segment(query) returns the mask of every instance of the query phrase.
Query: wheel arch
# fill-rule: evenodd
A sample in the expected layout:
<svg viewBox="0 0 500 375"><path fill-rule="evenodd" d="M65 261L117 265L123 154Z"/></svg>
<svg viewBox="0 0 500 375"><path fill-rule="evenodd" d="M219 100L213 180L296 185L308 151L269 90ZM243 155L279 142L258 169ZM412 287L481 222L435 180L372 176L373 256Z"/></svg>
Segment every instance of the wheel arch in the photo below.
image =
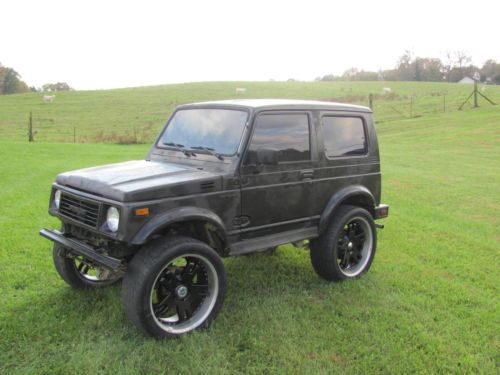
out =
<svg viewBox="0 0 500 375"><path fill-rule="evenodd" d="M147 223L137 232L132 241L132 245L143 245L153 238L157 235L164 235L174 230L184 234L189 234L213 247L219 254L223 254L228 245L227 231L224 224L218 215L207 209L196 207L181 207L170 210L155 217ZM215 239L210 237L212 232L219 238L216 244L213 243Z"/></svg>
<svg viewBox="0 0 500 375"><path fill-rule="evenodd" d="M375 212L375 207L376 205L374 196L364 185L352 185L344 188L335 193L329 200L320 217L319 226L318 228L319 234L323 233L335 212L341 205L345 205L347 204L364 208L373 216Z"/></svg>

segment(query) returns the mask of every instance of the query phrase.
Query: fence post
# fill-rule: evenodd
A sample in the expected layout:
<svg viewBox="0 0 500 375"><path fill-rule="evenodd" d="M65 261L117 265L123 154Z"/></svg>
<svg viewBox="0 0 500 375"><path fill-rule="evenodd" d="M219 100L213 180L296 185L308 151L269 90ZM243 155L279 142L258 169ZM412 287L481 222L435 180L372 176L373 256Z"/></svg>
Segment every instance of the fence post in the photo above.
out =
<svg viewBox="0 0 500 375"><path fill-rule="evenodd" d="M446 112L446 94L444 94L443 97L443 112Z"/></svg>
<svg viewBox="0 0 500 375"><path fill-rule="evenodd" d="M73 132L73 142L76 143L76 128L74 125Z"/></svg>
<svg viewBox="0 0 500 375"><path fill-rule="evenodd" d="M478 90L477 85L477 80L474 80L474 108L477 108L478 106L477 94Z"/></svg>
<svg viewBox="0 0 500 375"><path fill-rule="evenodd" d="M413 116L413 96L411 96L410 99L410 118L414 117Z"/></svg>
<svg viewBox="0 0 500 375"><path fill-rule="evenodd" d="M28 132L28 140L29 142L33 142L34 140L33 132L32 117L32 112L30 111L29 119Z"/></svg>
<svg viewBox="0 0 500 375"><path fill-rule="evenodd" d="M371 108L373 112L373 94L370 93L369 96L369 104L370 110Z"/></svg>

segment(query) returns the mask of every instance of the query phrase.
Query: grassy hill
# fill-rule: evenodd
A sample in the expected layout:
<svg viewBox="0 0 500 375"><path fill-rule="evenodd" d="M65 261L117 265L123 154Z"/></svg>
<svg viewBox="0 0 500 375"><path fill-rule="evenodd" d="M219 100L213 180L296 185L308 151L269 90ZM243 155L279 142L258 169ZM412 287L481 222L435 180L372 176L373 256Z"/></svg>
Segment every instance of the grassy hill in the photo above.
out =
<svg viewBox="0 0 500 375"><path fill-rule="evenodd" d="M77 168L144 157L148 145L59 144L0 141L1 208L0 225L0 374L42 373L59 374L81 373L178 373L201 374L269 373L331 374L406 373L498 373L498 321L500 182L500 109L485 108L382 123L378 125L383 171L383 200L391 205L391 214L379 236L379 244L372 270L360 280L338 284L325 283L314 274L307 252L283 245L274 256L256 255L225 260L229 283L225 306L211 329L179 340L160 342L142 337L125 317L121 307L119 286L95 292L76 292L69 289L53 270L50 243L37 235L40 228L57 226L57 221L46 214L50 185L56 173ZM21 139L20 133L5 133L10 121L24 121L18 112L33 109L42 118L54 120L54 129L76 122L89 133L101 127L127 128L149 120L158 128L176 102L231 96L235 84L185 85L97 92L77 92L58 95L55 104L44 106L36 94L0 98L2 138ZM330 98L341 96L341 84L237 84L267 96L283 96L284 87L290 96ZM458 98L471 87L425 84L420 87L422 93L449 87ZM382 84L359 84L352 92L365 93L381 88ZM391 85L396 93L409 96L413 89L407 84Z"/></svg>
<svg viewBox="0 0 500 375"><path fill-rule="evenodd" d="M161 128L176 105L196 101L223 99L238 97L257 98L296 98L338 101L368 105L368 94L374 94L374 110L378 123L392 120L439 113L445 111L456 111L472 90L472 85L440 83L418 82L215 82L168 85L112 90L65 92L57 92L54 103L44 103L42 99L44 94L40 93L0 96L0 139L21 140L27 139L27 127L30 110L33 114L36 141L91 143L136 139L140 142L150 142ZM482 86L481 90L494 101L500 104L500 86ZM235 95L236 87L245 87L248 91L243 95ZM391 87L391 93L383 94L383 87ZM481 105L491 106L482 100ZM470 104L464 108L470 109Z"/></svg>

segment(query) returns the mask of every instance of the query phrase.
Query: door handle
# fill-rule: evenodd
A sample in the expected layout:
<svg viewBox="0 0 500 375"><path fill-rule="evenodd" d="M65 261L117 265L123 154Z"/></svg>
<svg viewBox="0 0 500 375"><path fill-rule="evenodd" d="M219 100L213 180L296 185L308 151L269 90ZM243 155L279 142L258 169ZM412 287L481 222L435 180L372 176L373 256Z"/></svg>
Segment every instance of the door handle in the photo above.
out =
<svg viewBox="0 0 500 375"><path fill-rule="evenodd" d="M299 172L300 179L303 180L312 180L314 177L314 171L312 170L303 170Z"/></svg>

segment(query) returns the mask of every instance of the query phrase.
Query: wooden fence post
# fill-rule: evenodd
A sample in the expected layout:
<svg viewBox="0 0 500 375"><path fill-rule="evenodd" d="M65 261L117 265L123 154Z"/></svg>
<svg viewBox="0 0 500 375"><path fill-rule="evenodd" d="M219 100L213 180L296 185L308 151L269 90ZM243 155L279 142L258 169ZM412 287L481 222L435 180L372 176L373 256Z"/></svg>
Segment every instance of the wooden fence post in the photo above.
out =
<svg viewBox="0 0 500 375"><path fill-rule="evenodd" d="M32 117L32 113L31 111L29 117L28 134L28 140L29 142L33 142L34 141L33 130Z"/></svg>
<svg viewBox="0 0 500 375"><path fill-rule="evenodd" d="M478 106L477 94L478 92L477 84L477 80L474 79L474 108L477 108Z"/></svg>
<svg viewBox="0 0 500 375"><path fill-rule="evenodd" d="M370 93L369 96L369 104L370 110L371 108L373 112L373 94Z"/></svg>

